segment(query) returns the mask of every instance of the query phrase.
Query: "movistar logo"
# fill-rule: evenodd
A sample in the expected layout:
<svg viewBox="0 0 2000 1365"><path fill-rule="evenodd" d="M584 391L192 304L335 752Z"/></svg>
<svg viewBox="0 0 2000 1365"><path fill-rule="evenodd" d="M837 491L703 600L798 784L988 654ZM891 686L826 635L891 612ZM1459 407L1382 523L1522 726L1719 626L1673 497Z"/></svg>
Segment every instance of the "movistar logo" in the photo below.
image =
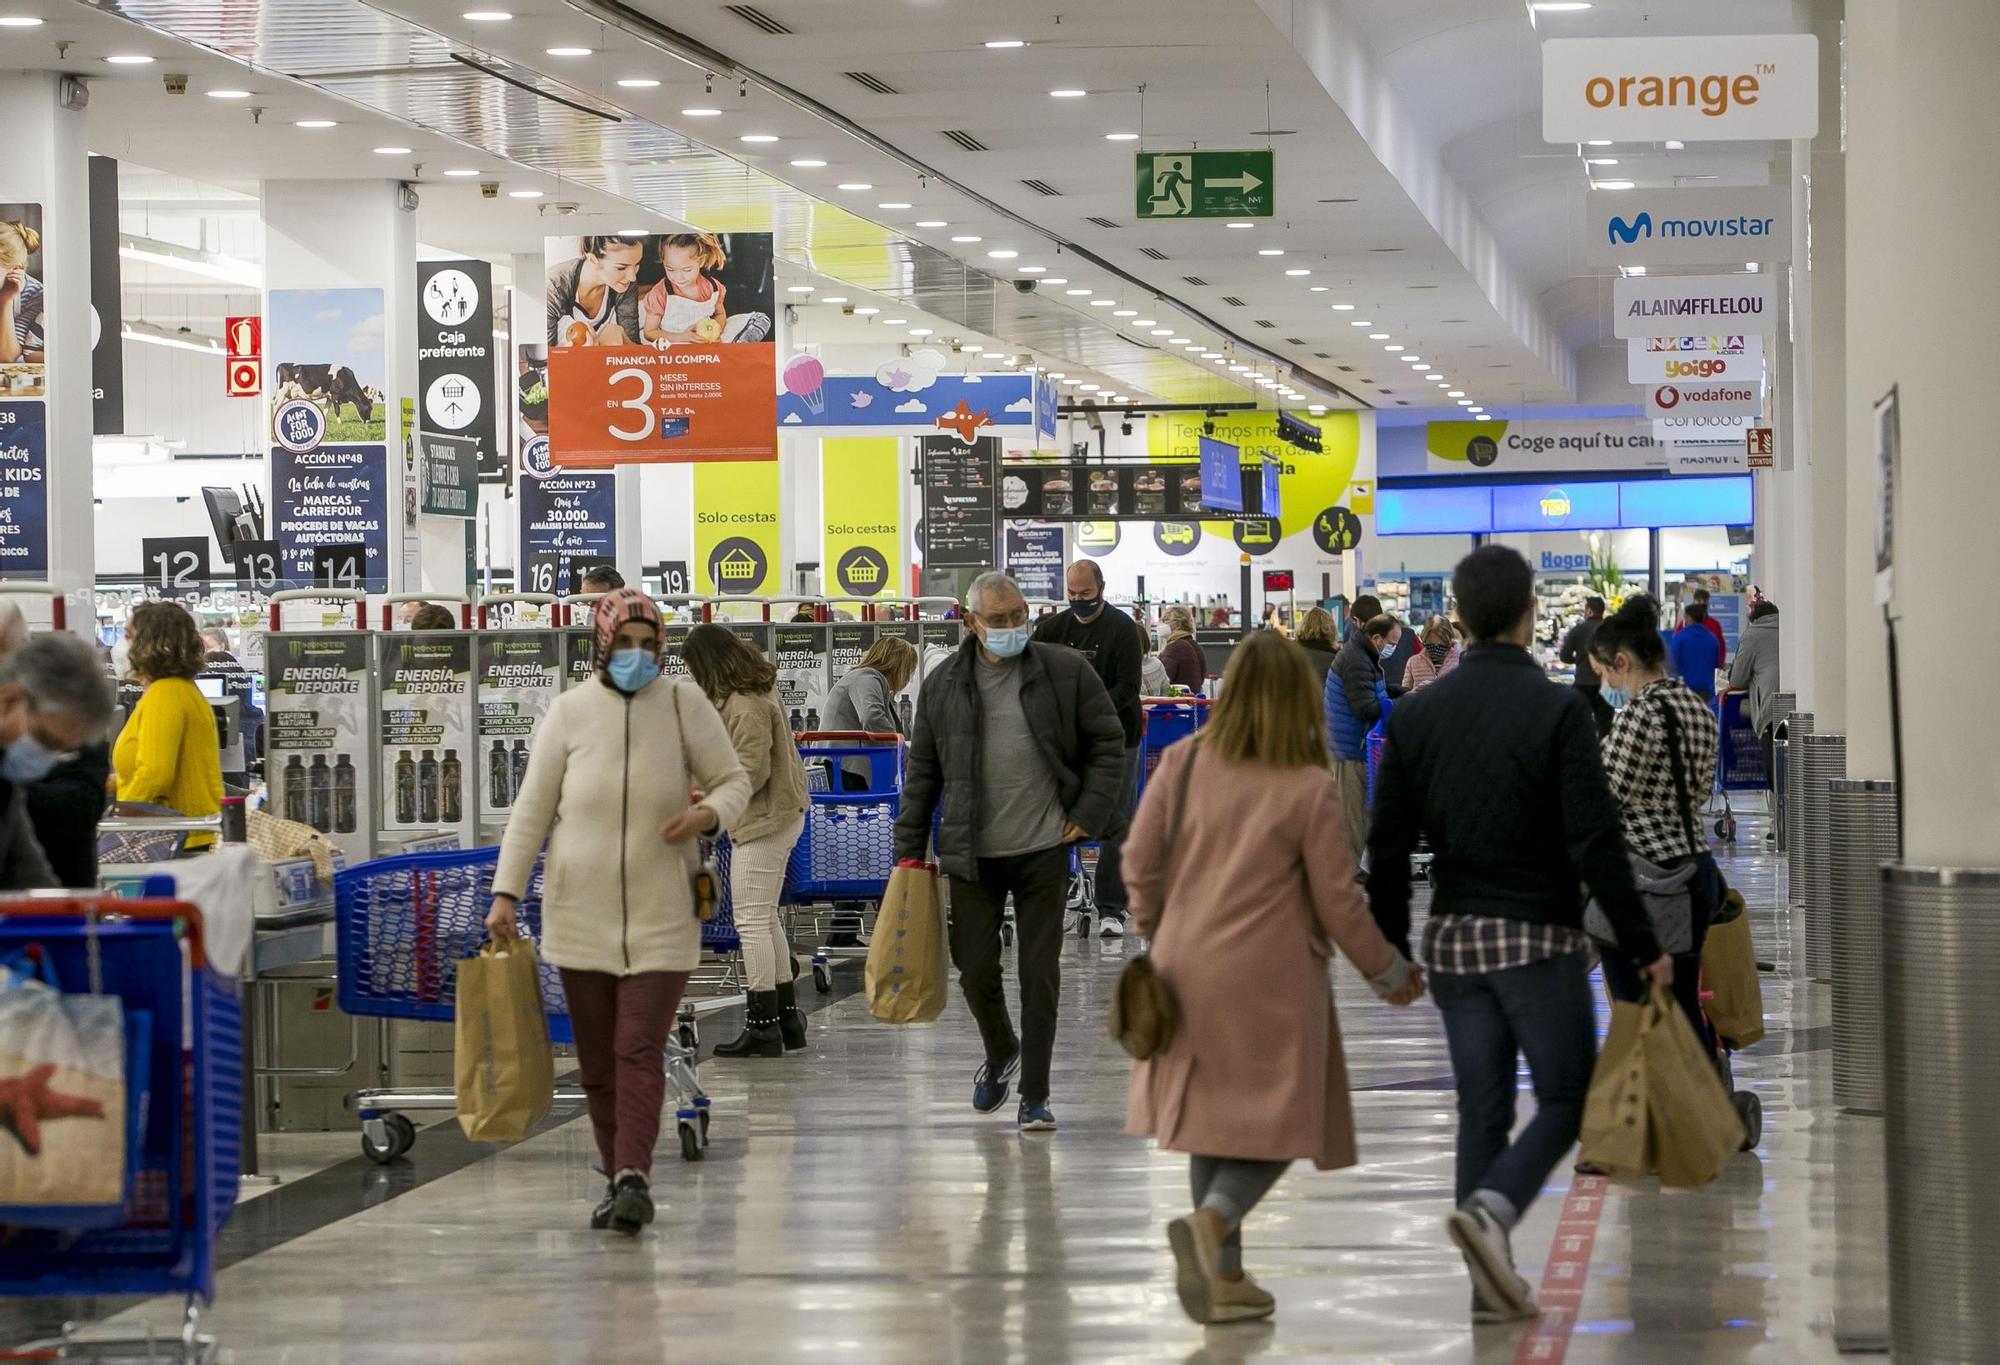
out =
<svg viewBox="0 0 2000 1365"><path fill-rule="evenodd" d="M1638 240L1642 235L1650 239L1653 231L1651 214L1642 212L1629 224L1622 217L1612 216L1607 229L1610 243L1629 245Z"/></svg>
<svg viewBox="0 0 2000 1365"><path fill-rule="evenodd" d="M1683 239L1696 240L1712 238L1765 238L1775 235L1775 218L1737 215L1732 217L1698 218L1663 217L1658 223L1657 234L1662 240ZM1630 220L1613 215L1607 225L1607 241L1613 245L1630 245L1642 239L1651 240L1656 236L1654 220L1650 212L1641 212Z"/></svg>

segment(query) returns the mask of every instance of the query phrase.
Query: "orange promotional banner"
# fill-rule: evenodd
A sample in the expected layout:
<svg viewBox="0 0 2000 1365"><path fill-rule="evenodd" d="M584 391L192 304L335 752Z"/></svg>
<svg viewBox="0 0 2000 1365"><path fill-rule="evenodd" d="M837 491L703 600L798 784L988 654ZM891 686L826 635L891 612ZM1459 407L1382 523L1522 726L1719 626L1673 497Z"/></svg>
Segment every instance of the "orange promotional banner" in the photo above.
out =
<svg viewBox="0 0 2000 1365"><path fill-rule="evenodd" d="M771 233L687 233L546 238L547 428L552 461L569 470L605 468L621 464L773 461L777 445L774 254Z"/></svg>
<svg viewBox="0 0 2000 1365"><path fill-rule="evenodd" d="M773 348L765 345L678 345L665 350L637 347L550 348L548 418L552 459L566 469L604 468L621 464L775 460L777 443Z"/></svg>

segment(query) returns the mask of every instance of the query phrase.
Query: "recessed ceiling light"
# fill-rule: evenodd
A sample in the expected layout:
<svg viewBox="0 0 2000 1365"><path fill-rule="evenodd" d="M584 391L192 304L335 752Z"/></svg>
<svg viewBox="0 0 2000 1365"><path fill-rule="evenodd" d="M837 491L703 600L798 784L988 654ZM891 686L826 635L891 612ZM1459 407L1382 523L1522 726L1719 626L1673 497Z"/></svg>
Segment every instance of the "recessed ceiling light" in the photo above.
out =
<svg viewBox="0 0 2000 1365"><path fill-rule="evenodd" d="M1138 141L1139 134L1131 132L1113 132L1105 135L1106 140L1117 142Z"/></svg>
<svg viewBox="0 0 2000 1365"><path fill-rule="evenodd" d="M865 182L846 182L838 185L838 189L849 192L863 192L873 189L872 184Z"/></svg>
<svg viewBox="0 0 2000 1365"><path fill-rule="evenodd" d="M1684 150L1685 146L1684 142L1677 140L1668 140L1662 144L1666 150L1675 151ZM1597 143L1593 143L1589 145L1612 145L1607 142L1601 144Z"/></svg>
<svg viewBox="0 0 2000 1365"><path fill-rule="evenodd" d="M998 50L1023 48L1029 44L1025 40L1013 39L987 40L984 45L987 49Z"/></svg>
<svg viewBox="0 0 2000 1365"><path fill-rule="evenodd" d="M1627 190L1635 188L1636 182L1629 180L1592 180L1591 188L1603 190Z"/></svg>
<svg viewBox="0 0 2000 1365"><path fill-rule="evenodd" d="M878 202L878 209L885 210L906 210L912 207L911 203L898 201Z"/></svg>
<svg viewBox="0 0 2000 1365"><path fill-rule="evenodd" d="M469 22L482 23L510 21L513 16L510 12L495 10L475 10L462 13L462 17Z"/></svg>
<svg viewBox="0 0 2000 1365"><path fill-rule="evenodd" d="M1330 286L1313 286L1309 287L1309 292L1330 292Z"/></svg>
<svg viewBox="0 0 2000 1365"><path fill-rule="evenodd" d="M1074 297L1080 297L1087 296L1092 292L1089 288L1079 287L1064 290L1066 295Z"/></svg>
<svg viewBox="0 0 2000 1365"><path fill-rule="evenodd" d="M1172 328L1156 328L1150 330L1150 335L1157 336L1171 336L1172 332Z"/></svg>
<svg viewBox="0 0 2000 1365"><path fill-rule="evenodd" d="M907 325L908 320L904 318L884 318L884 324L890 326L900 326Z"/></svg>
<svg viewBox="0 0 2000 1365"><path fill-rule="evenodd" d="M531 189L509 191L509 197L520 199L535 199L543 196L543 191Z"/></svg>
<svg viewBox="0 0 2000 1365"><path fill-rule="evenodd" d="M1450 381L1446 380L1437 380L1437 386L1441 388L1449 389L1450 385Z"/></svg>
<svg viewBox="0 0 2000 1365"><path fill-rule="evenodd" d="M1118 309L1113 312L1113 317L1137 317L1137 310L1131 309Z"/></svg>
<svg viewBox="0 0 2000 1365"><path fill-rule="evenodd" d="M649 235L648 230L643 228L628 228L619 230L617 234L622 237L641 238Z"/></svg>
<svg viewBox="0 0 2000 1365"><path fill-rule="evenodd" d="M473 177L482 173L476 169L468 168L453 168L442 172L447 177L460 178Z"/></svg>
<svg viewBox="0 0 2000 1365"><path fill-rule="evenodd" d="M789 163L792 167L799 168L815 169L825 167L827 163L819 159L806 158L804 159L794 159Z"/></svg>
<svg viewBox="0 0 2000 1365"><path fill-rule="evenodd" d="M1050 96L1057 98L1080 98L1086 95L1087 91L1080 89L1056 89L1049 92Z"/></svg>
<svg viewBox="0 0 2000 1365"><path fill-rule="evenodd" d="M150 64L155 60L152 56L141 54L117 54L108 56L104 59L107 64L120 65L143 65Z"/></svg>
<svg viewBox="0 0 2000 1365"><path fill-rule="evenodd" d="M1092 383L1083 383L1078 386L1084 392L1097 392L1101 389L1099 385Z"/></svg>
<svg viewBox="0 0 2000 1365"><path fill-rule="evenodd" d="M911 336L920 338L930 336L934 334L933 329L923 328L912 328L908 330Z"/></svg>
<svg viewBox="0 0 2000 1365"><path fill-rule="evenodd" d="M1384 346L1385 352L1396 353L1405 350L1404 346L1400 344L1389 344Z"/></svg>
<svg viewBox="0 0 2000 1365"><path fill-rule="evenodd" d="M1588 166L1616 166L1620 162L1615 158L1586 158L1584 164Z"/></svg>
<svg viewBox="0 0 2000 1365"><path fill-rule="evenodd" d="M407 147L393 146L381 146L373 149L376 154L383 155L407 155L411 153L411 149Z"/></svg>
<svg viewBox="0 0 2000 1365"><path fill-rule="evenodd" d="M1424 376L1427 380L1436 381L1442 381L1442 376L1437 372L1428 373Z"/></svg>
<svg viewBox="0 0 2000 1365"><path fill-rule="evenodd" d="M1066 373L1060 372L1050 372L1047 377L1053 380L1059 381L1067 379Z"/></svg>
<svg viewBox="0 0 2000 1365"><path fill-rule="evenodd" d="M777 135L765 133L753 133L739 136L739 141L748 144L763 144L774 143L780 139Z"/></svg>
<svg viewBox="0 0 2000 1365"><path fill-rule="evenodd" d="M1310 275L1311 271L1306 268L1291 268L1285 272L1288 276L1295 277L1302 277Z"/></svg>
<svg viewBox="0 0 2000 1365"><path fill-rule="evenodd" d="M1263 248L1258 251L1259 256L1280 256L1284 254L1283 248Z"/></svg>
<svg viewBox="0 0 2000 1365"><path fill-rule="evenodd" d="M39 17L20 15L0 16L0 27L27 28L41 26L44 21Z"/></svg>
<svg viewBox="0 0 2000 1365"><path fill-rule="evenodd" d="M983 346L975 344L969 344L959 347L964 352L970 354L983 354L985 349Z"/></svg>
<svg viewBox="0 0 2000 1365"><path fill-rule="evenodd" d="M1356 306L1350 303L1336 303L1331 305L1332 310L1337 311L1354 311Z"/></svg>
<svg viewBox="0 0 2000 1365"><path fill-rule="evenodd" d="M995 249L986 253L988 258L1001 260L1014 259L1018 257L1018 251L1007 249Z"/></svg>
<svg viewBox="0 0 2000 1365"><path fill-rule="evenodd" d="M1068 283L1067 277L1057 277L1051 276L1040 281L1041 284L1052 286L1064 285Z"/></svg>
<svg viewBox="0 0 2000 1365"><path fill-rule="evenodd" d="M1244 230L1250 229L1254 227L1254 223L1245 221L1235 221L1227 223L1227 227L1231 229Z"/></svg>
<svg viewBox="0 0 2000 1365"><path fill-rule="evenodd" d="M850 300L845 296L822 296L817 302L830 305L845 304Z"/></svg>
<svg viewBox="0 0 2000 1365"><path fill-rule="evenodd" d="M1612 140L1588 140L1585 145L1593 147L1608 147L1614 145ZM1674 145L1670 143L1669 146Z"/></svg>
<svg viewBox="0 0 2000 1365"><path fill-rule="evenodd" d="M1367 320L1352 320L1349 325L1358 328L1364 328L1373 326L1372 322Z"/></svg>
<svg viewBox="0 0 2000 1365"><path fill-rule="evenodd" d="M578 57L591 55L592 49L585 47L563 46L565 47L553 47L545 49L546 55L557 57Z"/></svg>
<svg viewBox="0 0 2000 1365"><path fill-rule="evenodd" d="M796 293L810 293L815 292L815 286L809 285L794 285L787 287L787 292Z"/></svg>
<svg viewBox="0 0 2000 1365"><path fill-rule="evenodd" d="M1157 325L1155 320L1151 319L1138 319L1131 324L1135 328L1150 328Z"/></svg>
<svg viewBox="0 0 2000 1365"><path fill-rule="evenodd" d="M1231 373L1247 373L1249 369L1248 365L1238 364L1233 364L1228 367Z"/></svg>
<svg viewBox="0 0 2000 1365"><path fill-rule="evenodd" d="M964 244L976 244L982 242L983 238L977 235L955 235L950 239L953 243Z"/></svg>
<svg viewBox="0 0 2000 1365"><path fill-rule="evenodd" d="M879 314L881 310L879 308L871 306L857 306L854 311L857 316L869 316Z"/></svg>
<svg viewBox="0 0 2000 1365"><path fill-rule="evenodd" d="M915 225L916 227L933 229L946 227L949 224L944 220L920 220Z"/></svg>
<svg viewBox="0 0 2000 1365"><path fill-rule="evenodd" d="M336 121L324 119L310 119L296 121L294 126L298 128L312 130L330 128L336 126Z"/></svg>
<svg viewBox="0 0 2000 1365"><path fill-rule="evenodd" d="M1457 404L1462 407L1468 407L1472 406L1472 400L1462 398L1457 400Z"/></svg>
<svg viewBox="0 0 2000 1365"><path fill-rule="evenodd" d="M1448 396L1455 399L1464 397L1464 391L1454 389L1448 391Z"/></svg>
<svg viewBox="0 0 2000 1365"><path fill-rule="evenodd" d="M1183 345L1188 342L1188 338L1179 336L1169 335L1169 344L1176 345Z"/></svg>
<svg viewBox="0 0 2000 1365"><path fill-rule="evenodd" d="M237 100L250 98L252 92L236 89L219 89L206 92L208 97L220 100Z"/></svg>
<svg viewBox="0 0 2000 1365"><path fill-rule="evenodd" d="M1024 275L1037 275L1046 273L1047 267L1031 265L1029 266L1021 266L1016 268L1017 272Z"/></svg>
<svg viewBox="0 0 2000 1365"><path fill-rule="evenodd" d="M1372 333L1368 334L1368 339L1379 341L1387 340L1390 334L1383 332L1378 333Z"/></svg>
<svg viewBox="0 0 2000 1365"><path fill-rule="evenodd" d="M616 82L619 87L631 89L646 89L655 88L660 85L660 81L652 78L621 78Z"/></svg>
<svg viewBox="0 0 2000 1365"><path fill-rule="evenodd" d="M1116 300L1108 298L1094 298L1090 300L1089 306L1096 308L1108 308L1115 306Z"/></svg>
<svg viewBox="0 0 2000 1365"><path fill-rule="evenodd" d="M684 108L681 112L684 117L700 118L719 117L721 113L720 109L708 107ZM761 141L773 141L777 139L769 135L761 135L754 134L745 136L739 139L746 142Z"/></svg>
<svg viewBox="0 0 2000 1365"><path fill-rule="evenodd" d="M1425 363L1421 357L1413 355L1405 354L1399 358L1406 362L1421 368Z"/></svg>

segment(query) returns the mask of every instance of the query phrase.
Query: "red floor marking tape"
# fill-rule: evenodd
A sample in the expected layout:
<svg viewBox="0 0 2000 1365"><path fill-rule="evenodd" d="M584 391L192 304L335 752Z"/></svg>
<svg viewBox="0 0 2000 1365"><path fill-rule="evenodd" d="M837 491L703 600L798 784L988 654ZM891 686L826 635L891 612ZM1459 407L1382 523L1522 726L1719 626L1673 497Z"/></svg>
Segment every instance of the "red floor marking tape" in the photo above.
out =
<svg viewBox="0 0 2000 1365"><path fill-rule="evenodd" d="M1560 1215L1543 1279L1538 1291L1539 1319L1521 1341L1515 1357L1515 1365L1561 1365L1574 1330L1609 1184L1603 1176L1575 1176Z"/></svg>

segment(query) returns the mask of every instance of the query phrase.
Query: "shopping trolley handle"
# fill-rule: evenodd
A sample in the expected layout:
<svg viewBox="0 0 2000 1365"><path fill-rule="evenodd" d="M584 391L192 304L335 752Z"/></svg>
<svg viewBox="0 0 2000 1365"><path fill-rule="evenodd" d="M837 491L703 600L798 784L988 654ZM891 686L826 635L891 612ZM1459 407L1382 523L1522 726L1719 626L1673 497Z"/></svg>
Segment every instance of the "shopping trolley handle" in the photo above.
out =
<svg viewBox="0 0 2000 1365"><path fill-rule="evenodd" d="M890 743L904 743L904 736L894 732L839 731L808 731L795 734L795 741L832 741Z"/></svg>
<svg viewBox="0 0 2000 1365"><path fill-rule="evenodd" d="M0 899L0 921L10 914L28 918L78 917L110 917L154 921L180 921L185 923L191 966L205 968L202 913L192 902L167 898L122 898L115 896L82 897L66 891L45 890L9 893Z"/></svg>
<svg viewBox="0 0 2000 1365"><path fill-rule="evenodd" d="M1206 707L1212 704L1211 699L1197 695L1187 696L1144 696L1140 698L1142 706L1153 705L1182 705Z"/></svg>

